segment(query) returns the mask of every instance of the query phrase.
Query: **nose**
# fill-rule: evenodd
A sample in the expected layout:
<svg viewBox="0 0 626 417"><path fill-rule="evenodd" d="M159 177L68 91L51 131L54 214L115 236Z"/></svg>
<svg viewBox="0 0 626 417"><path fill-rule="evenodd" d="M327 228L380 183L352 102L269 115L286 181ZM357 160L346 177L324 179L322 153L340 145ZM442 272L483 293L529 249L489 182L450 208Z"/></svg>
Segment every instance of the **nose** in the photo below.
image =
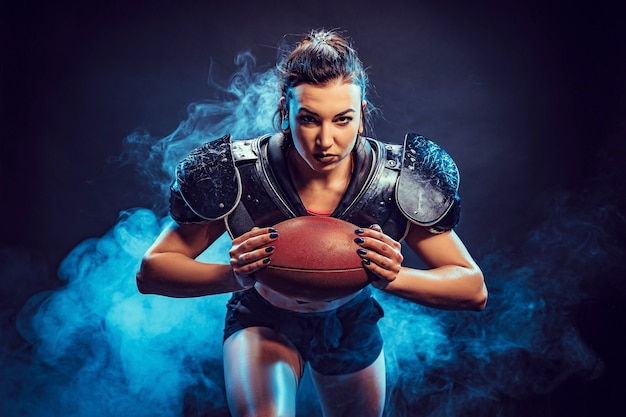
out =
<svg viewBox="0 0 626 417"><path fill-rule="evenodd" d="M333 145L334 141L333 133L332 129L332 125L323 122L318 133L316 142L318 147L325 150L330 148Z"/></svg>

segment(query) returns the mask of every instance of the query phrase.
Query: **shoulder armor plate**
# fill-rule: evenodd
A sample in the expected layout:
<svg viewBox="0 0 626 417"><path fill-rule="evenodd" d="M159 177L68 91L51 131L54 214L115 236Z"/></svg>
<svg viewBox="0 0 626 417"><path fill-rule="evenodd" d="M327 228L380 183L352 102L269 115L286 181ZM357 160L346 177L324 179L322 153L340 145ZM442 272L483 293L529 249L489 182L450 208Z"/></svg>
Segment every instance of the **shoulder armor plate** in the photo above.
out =
<svg viewBox="0 0 626 417"><path fill-rule="evenodd" d="M239 175L234 163L231 148L230 134L223 137L206 143L189 153L178 165L176 171L176 184L184 201L194 213L207 220L213 220L222 218L234 210L241 196L241 185Z"/></svg>
<svg viewBox="0 0 626 417"><path fill-rule="evenodd" d="M456 201L459 184L459 171L453 159L438 145L424 137L410 132L405 138L400 176L397 183L396 196L398 205L402 212L412 221L423 226L432 226L446 215Z"/></svg>

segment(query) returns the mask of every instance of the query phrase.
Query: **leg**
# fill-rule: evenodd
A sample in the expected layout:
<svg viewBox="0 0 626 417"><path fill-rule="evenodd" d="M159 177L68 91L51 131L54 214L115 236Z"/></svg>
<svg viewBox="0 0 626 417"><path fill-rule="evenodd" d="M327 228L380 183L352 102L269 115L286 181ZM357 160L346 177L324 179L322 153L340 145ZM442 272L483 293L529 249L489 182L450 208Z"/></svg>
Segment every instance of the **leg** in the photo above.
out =
<svg viewBox="0 0 626 417"><path fill-rule="evenodd" d="M295 409L297 388L303 372L303 362L299 353L285 337L269 328L261 327L251 327L236 332L224 342L224 371L227 400L233 417L253 416L257 417L282 416L295 416Z"/></svg>
<svg viewBox="0 0 626 417"><path fill-rule="evenodd" d="M344 375L323 375L311 369L314 382L320 397L323 412L325 417L345 417L349 416L370 417L381 417L384 409L386 389L384 353L382 351L374 363L359 371Z"/></svg>

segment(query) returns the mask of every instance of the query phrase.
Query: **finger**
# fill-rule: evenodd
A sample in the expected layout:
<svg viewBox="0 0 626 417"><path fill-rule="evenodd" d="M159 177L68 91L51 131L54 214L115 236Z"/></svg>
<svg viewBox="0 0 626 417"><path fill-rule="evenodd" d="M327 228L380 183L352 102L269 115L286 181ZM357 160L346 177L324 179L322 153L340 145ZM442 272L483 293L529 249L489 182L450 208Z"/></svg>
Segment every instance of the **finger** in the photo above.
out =
<svg viewBox="0 0 626 417"><path fill-rule="evenodd" d="M265 235L270 235L277 234L277 230L273 227L263 228L254 227L249 231L232 240L234 244L238 244L252 238Z"/></svg>
<svg viewBox="0 0 626 417"><path fill-rule="evenodd" d="M271 262L271 258L266 251L261 251L264 253L260 256L252 253L247 253L243 255L238 258L231 258L230 263L233 270L236 274L251 274L266 266Z"/></svg>
<svg viewBox="0 0 626 417"><path fill-rule="evenodd" d="M403 260L402 252L383 244L379 241L371 241L371 245L364 244L361 246L366 246L373 249L365 249L365 247L361 247L356 250L357 253L362 259L364 267L369 270L374 274L389 280L394 280L401 268Z"/></svg>
<svg viewBox="0 0 626 417"><path fill-rule="evenodd" d="M233 240L231 249L229 253L231 257L238 257L245 253L254 251L260 248L264 248L268 246L279 237L278 233L274 231L275 229L268 228L264 230L260 233L256 231L247 232L249 233L247 238L243 240L239 238Z"/></svg>
<svg viewBox="0 0 626 417"><path fill-rule="evenodd" d="M231 266L239 267L269 258L271 253L276 249L273 245L268 246L253 250L248 252L244 252L232 251L231 256L230 262Z"/></svg>
<svg viewBox="0 0 626 417"><path fill-rule="evenodd" d="M361 249L365 249L371 252L401 263L404 260L401 252L401 245L392 239L389 239L389 242L370 237L358 237L353 240L360 245ZM357 248L357 253L361 254Z"/></svg>
<svg viewBox="0 0 626 417"><path fill-rule="evenodd" d="M379 269L386 271L390 271L394 276L398 274L400 270L402 261L402 256L400 253L398 257L391 258L380 254L373 251L368 251L362 248L357 249L357 253L363 260L364 265L367 266L373 265L373 269L377 270Z"/></svg>
<svg viewBox="0 0 626 417"><path fill-rule="evenodd" d="M369 228L365 229L361 228L355 230L355 233L363 239L355 239L355 242L361 244L369 238L383 242L392 247L399 250L401 248L401 244L385 234L378 225L374 225Z"/></svg>

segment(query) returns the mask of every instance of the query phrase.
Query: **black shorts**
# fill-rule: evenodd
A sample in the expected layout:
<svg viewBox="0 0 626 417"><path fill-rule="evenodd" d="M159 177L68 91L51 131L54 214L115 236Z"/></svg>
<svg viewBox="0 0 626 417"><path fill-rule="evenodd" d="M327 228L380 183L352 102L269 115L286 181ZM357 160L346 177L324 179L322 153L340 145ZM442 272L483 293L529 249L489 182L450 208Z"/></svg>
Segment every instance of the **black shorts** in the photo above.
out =
<svg viewBox="0 0 626 417"><path fill-rule="evenodd" d="M287 337L296 347L304 360L308 362L315 371L327 375L339 375L358 371L372 364L378 357L382 350L383 342L377 323L384 314L381 306L371 295L369 286L347 303L332 311L304 313L278 308L267 301L253 287L247 290L234 293L228 303L224 332L224 340L241 329L258 326L271 328Z"/></svg>

